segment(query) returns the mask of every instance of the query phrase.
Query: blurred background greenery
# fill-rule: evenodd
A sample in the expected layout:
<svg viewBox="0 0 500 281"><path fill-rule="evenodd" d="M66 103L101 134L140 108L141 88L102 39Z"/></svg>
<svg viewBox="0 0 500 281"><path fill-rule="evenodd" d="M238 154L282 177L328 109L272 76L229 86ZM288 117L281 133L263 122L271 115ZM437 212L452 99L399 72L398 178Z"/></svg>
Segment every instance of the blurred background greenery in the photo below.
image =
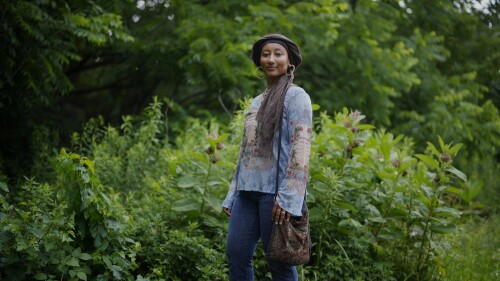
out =
<svg viewBox="0 0 500 281"><path fill-rule="evenodd" d="M99 140L99 131L90 131L102 125L127 126L130 116L140 115L156 96L167 106L161 110L167 121L164 140L175 146L175 137L183 132L192 117L228 125L243 99L255 96L264 88L264 82L255 77L255 67L250 59L252 43L266 33L281 33L298 42L305 60L296 73L295 83L304 87L320 110L332 115L345 107L363 112L368 118L367 122L396 134L404 134L411 140L417 153L424 153L428 142L440 135L445 142L464 145L452 164L468 176L468 181L457 186L460 209L466 214L487 218L497 215L500 196L499 155L500 137L500 21L498 1L460 0L313 0L309 1L291 0L216 0L122 0L39 0L29 1L3 1L0 11L0 181L8 183L12 193L29 177L45 180L51 178L51 163L61 147L72 147L76 139L89 144ZM85 156L85 144L78 151Z"/></svg>

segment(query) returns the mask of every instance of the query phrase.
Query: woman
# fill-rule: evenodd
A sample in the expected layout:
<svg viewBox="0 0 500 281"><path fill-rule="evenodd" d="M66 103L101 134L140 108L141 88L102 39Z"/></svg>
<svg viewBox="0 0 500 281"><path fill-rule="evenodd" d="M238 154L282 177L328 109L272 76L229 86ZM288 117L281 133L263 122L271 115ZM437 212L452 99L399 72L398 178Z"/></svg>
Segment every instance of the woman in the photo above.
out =
<svg viewBox="0 0 500 281"><path fill-rule="evenodd" d="M264 73L267 83L265 91L254 99L246 115L242 142L237 167L227 196L223 203L223 210L230 217L227 244L230 280L253 280L253 271L252 260L259 238L263 243L264 249L267 249L273 223L279 224L293 216L300 217L305 195L309 164L312 118L312 110L310 98L303 89L293 84L294 72L301 64L302 59L299 47L291 40L281 34L268 34L253 44L252 59L258 69ZM274 280L298 280L296 267L269 261L269 266ZM278 193L275 201L275 195L277 168L279 167ZM278 141L282 142L278 167L276 161L278 153ZM278 126L282 128L281 139L279 139Z"/></svg>

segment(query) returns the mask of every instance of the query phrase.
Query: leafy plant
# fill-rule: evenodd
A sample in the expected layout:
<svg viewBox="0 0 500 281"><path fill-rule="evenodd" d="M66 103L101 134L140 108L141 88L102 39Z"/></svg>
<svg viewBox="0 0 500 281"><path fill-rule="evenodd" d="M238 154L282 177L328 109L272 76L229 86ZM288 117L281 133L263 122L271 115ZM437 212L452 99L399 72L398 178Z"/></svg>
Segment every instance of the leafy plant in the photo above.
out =
<svg viewBox="0 0 500 281"><path fill-rule="evenodd" d="M436 254L435 235L456 232L455 220L460 216L460 212L447 204L443 197L456 181L466 180L465 175L451 165L451 160L462 145L445 145L439 137L441 152L433 144L429 143L430 154L417 154L413 156L411 140L405 140L402 144L403 136L396 137L382 130L375 133L370 131L374 126L359 124L365 116L345 110L337 115L333 121L327 115L322 114L318 124L319 132L314 143L311 173L312 177L310 189L313 207L311 207L313 233L316 237L315 256L312 272L320 272L320 268L328 267L333 274L323 277L330 280L353 280L371 278L378 280L429 280L436 277L435 271L444 270ZM314 232L314 225L321 226Z"/></svg>
<svg viewBox="0 0 500 281"><path fill-rule="evenodd" d="M126 116L120 129L97 122L90 122L80 137L75 135L73 147L85 153L86 157L62 149L57 159L53 183L37 184L29 180L18 197L11 197L6 185L2 185L1 242L3 259L0 273L10 279L36 278L50 280L68 276L74 279L93 278L195 280L227 280L225 241L227 219L221 212L221 202L227 191L238 153L247 100L226 129L213 119L208 122L190 119L174 141L167 139L167 125L161 109L162 103L155 98L142 116ZM429 142L425 153L414 154L412 140L401 135L395 136L383 129L376 131L373 125L363 123L364 115L344 109L332 118L323 112L315 121L315 131L311 155L309 202L313 243L313 257L310 263L298 269L304 280L436 280L447 271L439 253L443 244L440 236L458 231L455 223L461 214L453 205L461 184L467 177L452 165L461 145L447 144L438 136L438 146ZM270 279L263 253L259 248L256 254L256 278ZM26 254L29 258L23 263L19 262ZM14 275L12 268L24 275ZM39 262L40 254L46 258Z"/></svg>
<svg viewBox="0 0 500 281"><path fill-rule="evenodd" d="M129 276L129 270L135 267L134 261L139 245L124 235L123 228L127 222L123 220L122 208L116 197L109 197L94 175L94 163L87 158L67 152L62 149L57 162L57 182L53 184L40 184L30 179L22 186L22 190L13 199L4 183L3 188L4 195L0 195L1 205L0 236L2 261L0 269L0 276L8 280L34 279L39 280L57 280L64 278L71 280L85 280L91 276L99 280L113 278L120 279Z"/></svg>

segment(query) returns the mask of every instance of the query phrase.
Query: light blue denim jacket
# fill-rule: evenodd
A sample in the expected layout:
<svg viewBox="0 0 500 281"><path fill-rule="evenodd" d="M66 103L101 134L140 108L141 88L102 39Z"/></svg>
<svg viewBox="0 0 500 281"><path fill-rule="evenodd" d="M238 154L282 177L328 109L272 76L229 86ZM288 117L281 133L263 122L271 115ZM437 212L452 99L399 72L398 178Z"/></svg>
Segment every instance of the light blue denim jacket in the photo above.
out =
<svg viewBox="0 0 500 281"><path fill-rule="evenodd" d="M312 133L312 109L310 97L301 87L293 86L288 89L285 97L282 124L281 150L279 164L279 188L277 200L279 205L293 216L302 216L301 212L305 193L309 167L310 148ZM276 182L276 160L278 152L278 129L274 135L273 158L266 158L256 153L258 150L256 138L257 121L256 116L264 96L261 94L255 98L246 113L243 135L237 166L227 195L222 206L231 209L237 190L250 191L255 191L274 194Z"/></svg>

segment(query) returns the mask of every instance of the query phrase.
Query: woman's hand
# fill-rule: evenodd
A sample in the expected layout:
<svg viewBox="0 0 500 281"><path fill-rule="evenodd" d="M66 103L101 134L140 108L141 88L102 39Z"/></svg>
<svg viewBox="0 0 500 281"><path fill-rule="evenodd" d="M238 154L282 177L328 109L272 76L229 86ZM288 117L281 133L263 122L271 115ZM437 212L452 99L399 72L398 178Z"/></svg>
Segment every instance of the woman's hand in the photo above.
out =
<svg viewBox="0 0 500 281"><path fill-rule="evenodd" d="M279 224L281 225L285 220L288 221L289 221L290 217L290 214L280 207L278 203L275 201L272 212L272 220L276 223L274 224Z"/></svg>
<svg viewBox="0 0 500 281"><path fill-rule="evenodd" d="M227 208L223 208L223 212L229 217L231 214L231 209Z"/></svg>

